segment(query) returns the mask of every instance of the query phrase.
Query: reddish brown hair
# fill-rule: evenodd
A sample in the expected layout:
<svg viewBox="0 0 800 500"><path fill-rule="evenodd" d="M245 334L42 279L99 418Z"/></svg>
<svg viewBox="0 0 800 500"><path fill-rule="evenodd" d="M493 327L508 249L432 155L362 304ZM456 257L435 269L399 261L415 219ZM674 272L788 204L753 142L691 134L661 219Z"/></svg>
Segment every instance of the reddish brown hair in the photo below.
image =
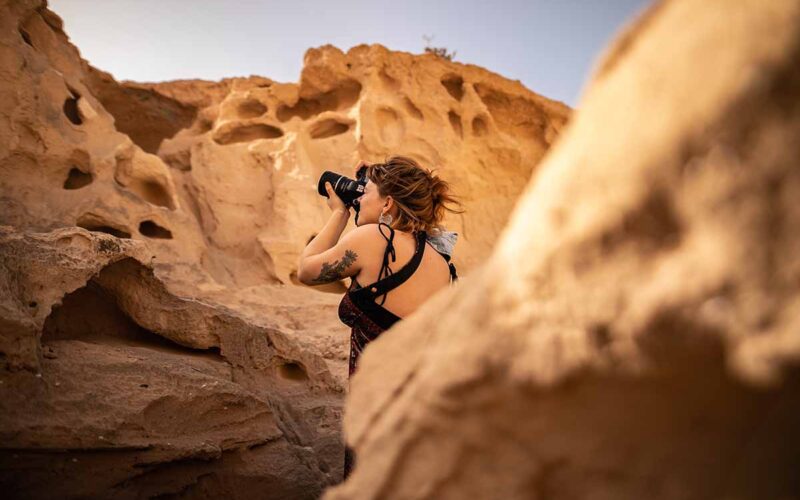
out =
<svg viewBox="0 0 800 500"><path fill-rule="evenodd" d="M411 232L419 230L430 231L437 229L447 211L454 213L463 213L463 209L455 196L451 194L449 184L435 175L433 171L422 167L413 159L401 156L394 156L382 163L369 165L366 176L377 186L381 197L392 196L398 208L398 216L391 226L398 230Z"/></svg>

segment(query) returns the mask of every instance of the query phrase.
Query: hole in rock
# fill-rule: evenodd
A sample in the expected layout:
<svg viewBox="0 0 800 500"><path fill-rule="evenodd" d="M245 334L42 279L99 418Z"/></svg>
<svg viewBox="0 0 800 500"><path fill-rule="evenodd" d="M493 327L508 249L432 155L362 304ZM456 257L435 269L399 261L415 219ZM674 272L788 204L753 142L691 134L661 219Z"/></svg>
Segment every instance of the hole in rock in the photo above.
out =
<svg viewBox="0 0 800 500"><path fill-rule="evenodd" d="M534 100L520 96L508 94L484 84L475 84L475 90L479 97L486 106L498 129L509 134L535 141L546 147L548 142L544 139L550 118L544 108Z"/></svg>
<svg viewBox="0 0 800 500"><path fill-rule="evenodd" d="M159 225L153 221L149 220L145 220L140 223L139 228L139 232L143 235L150 238L163 239L172 239L172 235L171 231Z"/></svg>
<svg viewBox="0 0 800 500"><path fill-rule="evenodd" d="M85 286L65 295L61 303L54 307L50 315L46 318L43 330L42 341L46 343L57 340L84 340L97 339L103 337L117 337L121 339L149 342L156 341L162 338L141 328L132 321L117 305L114 297L91 279Z"/></svg>
<svg viewBox="0 0 800 500"><path fill-rule="evenodd" d="M473 119L472 126L472 131L475 136L485 136L488 132L488 126L485 117L478 116Z"/></svg>
<svg viewBox="0 0 800 500"><path fill-rule="evenodd" d="M207 118L203 118L195 122L194 128L197 134L203 134L213 129L213 121Z"/></svg>
<svg viewBox="0 0 800 500"><path fill-rule="evenodd" d="M30 35L25 29L21 28L19 28L19 32L22 38L26 44L30 46L35 48L35 47L32 42Z"/></svg>
<svg viewBox="0 0 800 500"><path fill-rule="evenodd" d="M249 99L242 102L237 106L237 113L239 117L244 119L251 118L255 118L260 116L267 112L268 108L261 102L255 99Z"/></svg>
<svg viewBox="0 0 800 500"><path fill-rule="evenodd" d="M128 187L137 194L149 203L171 209L175 208L171 197L166 188L156 181L133 179Z"/></svg>
<svg viewBox="0 0 800 500"><path fill-rule="evenodd" d="M149 385L147 384L140 384L140 386L138 387L143 388L149 388Z"/></svg>
<svg viewBox="0 0 800 500"><path fill-rule="evenodd" d="M335 111L351 107L358 101L362 87L360 83L354 80L349 80L342 83L338 88L318 95L313 97L300 98L296 104L292 106L283 105L278 108L276 115L281 122L285 122L295 117L299 117L304 120L321 113L325 111Z"/></svg>
<svg viewBox="0 0 800 500"><path fill-rule="evenodd" d="M310 133L311 139L321 139L331 137L345 133L350 129L349 125L334 119L328 119L315 123L311 128Z"/></svg>
<svg viewBox="0 0 800 500"><path fill-rule="evenodd" d="M273 139L283 136L283 131L276 127L264 124L252 124L248 125L236 126L222 130L218 133L214 139L219 144L226 145L244 142L248 142L260 139Z"/></svg>
<svg viewBox="0 0 800 500"><path fill-rule="evenodd" d="M612 342L612 337L610 329L607 324L596 324L589 328L589 338L592 343L598 350L606 348Z"/></svg>
<svg viewBox="0 0 800 500"><path fill-rule="evenodd" d="M128 135L133 142L148 153L157 154L160 145L164 139L173 137L180 131L190 127L199 113L196 107L158 93L158 84L142 84L128 83L122 84L97 72L91 72L86 83L92 93L115 119L114 124L117 130ZM152 85L156 88L146 88Z"/></svg>
<svg viewBox="0 0 800 500"><path fill-rule="evenodd" d="M458 114L451 110L448 114L448 118L452 128L459 138L463 138L463 130L460 117Z"/></svg>
<svg viewBox="0 0 800 500"><path fill-rule="evenodd" d="M299 363L295 362L287 362L279 367L279 373L281 377L288 380L297 381L301 381L308 380L308 376L306 371L303 366Z"/></svg>
<svg viewBox="0 0 800 500"><path fill-rule="evenodd" d="M55 306L45 321L42 336L42 343L64 340L79 340L97 343L148 346L158 348L187 350L185 348L159 335L136 324L117 304L116 297L92 279L86 285L64 296L60 305Z"/></svg>
<svg viewBox="0 0 800 500"><path fill-rule="evenodd" d="M464 93L463 86L463 78L457 75L452 75L444 77L441 81L441 83L445 88L450 95L455 99L459 101L463 98Z"/></svg>
<svg viewBox="0 0 800 500"><path fill-rule="evenodd" d="M128 239L131 237L131 233L122 229L117 228L98 222L85 222L79 221L76 225L90 231L101 232L112 235L119 238Z"/></svg>
<svg viewBox="0 0 800 500"><path fill-rule="evenodd" d="M68 176L64 183L63 188L69 190L79 189L93 183L93 175L84 172L77 167L73 167L69 172Z"/></svg>
<svg viewBox="0 0 800 500"><path fill-rule="evenodd" d="M420 109L406 96L404 99L404 105L407 111L410 115L416 119L423 120L423 115Z"/></svg>
<svg viewBox="0 0 800 500"><path fill-rule="evenodd" d="M713 372L722 371L725 361L725 347L722 341L723 336L713 327L700 321L677 308L668 308L655 314L643 328L643 334L636 338L636 344L642 354L646 357L649 366L673 372L691 373L691 365Z"/></svg>
<svg viewBox="0 0 800 500"><path fill-rule="evenodd" d="M34 308L37 307L38 303L36 301L32 301L28 303L28 305L30 308Z"/></svg>
<svg viewBox="0 0 800 500"><path fill-rule="evenodd" d="M65 100L63 107L63 111L65 115L70 121L72 123L76 125L81 125L82 121L78 109L78 100L81 96L75 90L69 89L71 96Z"/></svg>
<svg viewBox="0 0 800 500"><path fill-rule="evenodd" d="M381 69L379 74L381 79L385 86L392 91L396 91L400 88L401 84L397 79L392 76L388 74L385 67Z"/></svg>

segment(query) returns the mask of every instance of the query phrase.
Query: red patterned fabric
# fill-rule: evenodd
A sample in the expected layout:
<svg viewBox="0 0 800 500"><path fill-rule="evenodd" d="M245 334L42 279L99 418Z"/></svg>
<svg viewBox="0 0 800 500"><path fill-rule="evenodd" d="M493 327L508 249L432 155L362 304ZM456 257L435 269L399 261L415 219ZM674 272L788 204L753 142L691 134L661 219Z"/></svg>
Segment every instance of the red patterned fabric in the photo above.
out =
<svg viewBox="0 0 800 500"><path fill-rule="evenodd" d="M345 324L351 327L349 366L349 377L352 377L357 368L360 357L363 351L369 343L377 338L385 330L372 321L369 317L354 304L348 291L344 296L339 306L339 317ZM355 456L353 450L346 445L345 449L344 476L345 480L350 474L355 464Z"/></svg>
<svg viewBox="0 0 800 500"><path fill-rule="evenodd" d="M369 317L354 304L349 294L345 294L339 306L339 316L343 323L351 327L349 367L349 376L352 376L357 368L359 359L363 351L369 343L379 337L385 330L372 321Z"/></svg>

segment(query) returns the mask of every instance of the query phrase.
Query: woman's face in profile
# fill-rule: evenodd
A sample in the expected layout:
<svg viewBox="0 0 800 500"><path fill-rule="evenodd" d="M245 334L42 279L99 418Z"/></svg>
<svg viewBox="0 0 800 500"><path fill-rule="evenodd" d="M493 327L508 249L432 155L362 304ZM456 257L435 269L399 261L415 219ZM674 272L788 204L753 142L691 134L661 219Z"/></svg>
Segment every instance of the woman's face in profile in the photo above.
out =
<svg viewBox="0 0 800 500"><path fill-rule="evenodd" d="M380 196L377 185L368 179L364 193L359 199L360 208L358 214L356 225L359 226L372 223L377 223L383 207L385 203L385 198Z"/></svg>

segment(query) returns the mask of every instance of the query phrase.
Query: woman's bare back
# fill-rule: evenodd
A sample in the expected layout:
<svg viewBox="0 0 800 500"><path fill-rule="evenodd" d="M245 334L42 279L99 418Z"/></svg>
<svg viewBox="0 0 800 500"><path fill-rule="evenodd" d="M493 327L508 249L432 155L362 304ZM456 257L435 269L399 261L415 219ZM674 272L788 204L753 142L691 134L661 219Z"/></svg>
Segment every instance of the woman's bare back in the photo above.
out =
<svg viewBox="0 0 800 500"><path fill-rule="evenodd" d="M426 242L422 260L418 268L407 281L391 291L386 297L383 307L401 318L405 317L412 313L438 291L448 285L450 281L450 272L447 261L432 247ZM369 255L363 256L362 268L355 278L360 286L368 286L377 281L387 243L378 233L370 247ZM416 241L413 234L399 231L395 231L393 242L397 259L393 262L389 259L389 268L396 273L412 259L416 246ZM383 230L388 236L388 231L384 226ZM384 297L379 297L377 303L381 301Z"/></svg>

